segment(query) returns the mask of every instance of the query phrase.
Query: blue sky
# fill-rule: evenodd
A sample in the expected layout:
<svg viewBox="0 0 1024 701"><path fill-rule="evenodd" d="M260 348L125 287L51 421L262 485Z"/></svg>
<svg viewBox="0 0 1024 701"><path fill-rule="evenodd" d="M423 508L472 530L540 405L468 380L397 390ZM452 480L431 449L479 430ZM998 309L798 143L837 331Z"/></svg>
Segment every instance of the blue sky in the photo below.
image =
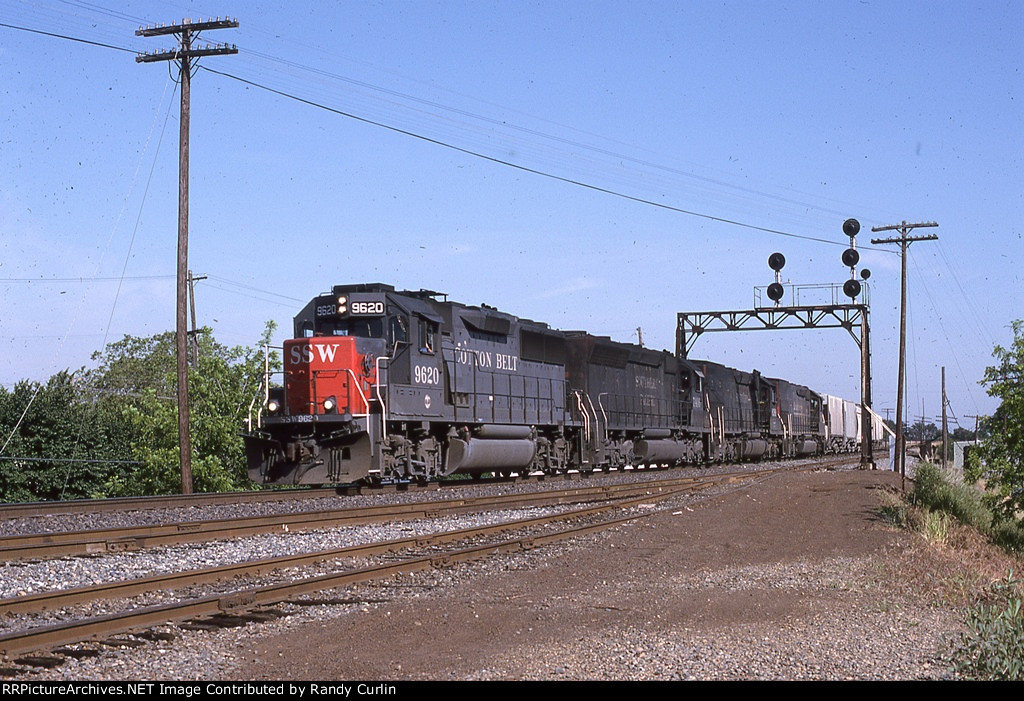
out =
<svg viewBox="0 0 1024 701"><path fill-rule="evenodd" d="M284 339L292 316L311 297L339 283L373 281L446 292L451 298L629 342L642 327L645 346L673 349L676 312L751 308L754 288L774 281L766 259L775 250L786 254L783 280L802 284L844 282L842 221L859 218L862 265L870 268L874 406L884 414L895 407L900 263L894 247L871 247L871 226L936 220L939 240L910 246L909 414L938 417L940 368L945 364L951 408L965 427L997 405L978 384L995 344L1010 344L1010 320L1022 317L1022 82L1024 6L1014 2L429 2L242 2L1 0L0 22L145 52L172 47L173 39L135 37L139 25L204 19L230 12L241 27L205 33L203 40L235 43L240 54L203 59L192 83L190 264L202 280L195 291L198 319L227 344L254 344L267 320L277 321ZM177 190L178 94L167 64L137 64L132 54L0 26L0 337L4 342L0 384L82 367L104 342L173 329ZM827 393L859 397L858 353L845 331L706 334L691 354L791 379ZM270 92L266 87L329 107L332 112Z"/></svg>

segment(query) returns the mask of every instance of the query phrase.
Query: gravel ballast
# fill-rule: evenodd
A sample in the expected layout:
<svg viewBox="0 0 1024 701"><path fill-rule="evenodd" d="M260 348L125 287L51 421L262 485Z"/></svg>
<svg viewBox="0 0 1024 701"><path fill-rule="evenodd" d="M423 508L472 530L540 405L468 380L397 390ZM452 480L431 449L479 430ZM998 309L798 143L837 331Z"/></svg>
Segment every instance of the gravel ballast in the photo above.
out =
<svg viewBox="0 0 1024 701"><path fill-rule="evenodd" d="M627 526L550 547L321 594L303 601L273 607L285 618L225 630L176 632L177 639L138 648L110 649L97 658L67 660L60 668L17 672L18 679L168 679L175 680L354 679L412 680L557 679L633 680L714 679L941 679L950 676L941 657L944 636L961 629L959 612L888 592L877 584L879 571L898 571L907 534L889 528L875 515L881 487L898 484L898 477L882 472L841 471L784 475L696 498Z"/></svg>

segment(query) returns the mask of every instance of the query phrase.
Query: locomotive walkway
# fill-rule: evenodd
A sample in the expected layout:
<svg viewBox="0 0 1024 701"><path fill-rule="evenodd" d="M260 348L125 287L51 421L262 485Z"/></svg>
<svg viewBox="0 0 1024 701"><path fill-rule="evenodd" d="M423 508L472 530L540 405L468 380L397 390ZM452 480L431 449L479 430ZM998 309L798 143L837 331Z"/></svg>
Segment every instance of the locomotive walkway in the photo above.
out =
<svg viewBox="0 0 1024 701"><path fill-rule="evenodd" d="M876 514L882 489L898 487L899 477L879 470L783 474L671 513L663 514L575 544L536 551L510 565L486 567L409 601L378 589L375 602L359 612L247 640L225 673L233 679L799 679L904 679L945 677L945 666L935 658L942 634L958 628L956 612L898 599L875 582L877 573L898 571L907 535L887 527Z"/></svg>

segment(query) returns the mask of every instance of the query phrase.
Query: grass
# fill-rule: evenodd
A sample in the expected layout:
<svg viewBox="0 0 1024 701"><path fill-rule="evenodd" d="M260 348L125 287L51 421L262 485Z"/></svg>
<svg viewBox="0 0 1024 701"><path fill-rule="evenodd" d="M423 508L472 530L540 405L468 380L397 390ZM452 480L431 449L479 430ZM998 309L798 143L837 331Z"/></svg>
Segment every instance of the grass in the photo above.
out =
<svg viewBox="0 0 1024 701"><path fill-rule="evenodd" d="M879 511L880 515L894 525L920 535L927 547L910 549L894 582L910 594L930 596L935 604L964 609L965 629L948 641L950 670L962 678L994 680L1024 679L1024 582L1014 577L1013 572L1022 570L1020 554L1024 551L1024 529L1019 522L997 518L985 505L982 494L972 486L952 480L936 467L926 464L917 467L914 491L906 501L893 493L887 494Z"/></svg>

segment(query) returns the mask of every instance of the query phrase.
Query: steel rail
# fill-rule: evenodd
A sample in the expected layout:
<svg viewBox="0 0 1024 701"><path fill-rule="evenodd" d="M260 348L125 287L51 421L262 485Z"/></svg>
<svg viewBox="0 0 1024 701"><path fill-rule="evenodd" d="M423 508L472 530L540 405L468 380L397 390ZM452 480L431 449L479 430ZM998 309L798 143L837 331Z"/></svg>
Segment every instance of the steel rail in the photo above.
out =
<svg viewBox="0 0 1024 701"><path fill-rule="evenodd" d="M114 511L142 511L193 506L272 501L280 501L337 496L343 487L315 489L287 489L207 493L197 493L189 495L173 495L124 497L28 502L0 504L0 520L8 520L46 515L70 513L102 513Z"/></svg>
<svg viewBox="0 0 1024 701"><path fill-rule="evenodd" d="M708 476L702 480L685 485L670 485L648 488L646 494L608 497L611 504L581 508L559 514L529 518L420 536L415 536L382 542L361 544L321 551L283 556L128 580L124 580L65 590L54 590L0 600L0 613L13 614L44 611L102 599L125 598L139 594L225 580L235 577L260 575L271 571L310 565L329 560L344 558L362 558L417 547L428 547L442 543L600 513L624 500L647 499L661 492L679 493L698 490L726 481Z"/></svg>
<svg viewBox="0 0 1024 701"><path fill-rule="evenodd" d="M641 491L653 484L684 484L700 476L680 476L667 480L611 485L578 486L567 489L422 502L304 512L167 524L160 524L85 531L48 533L0 538L0 562L29 558L40 558L127 551L164 545L198 542L260 534L361 524L399 519L432 518L511 505L517 507L577 502L589 499L606 499L615 495Z"/></svg>
<svg viewBox="0 0 1024 701"><path fill-rule="evenodd" d="M9 503L0 504L0 521L63 513L101 513L115 511L143 511L194 506L305 499L412 491L433 491L492 483L504 483L551 479L587 479L595 476L581 473L567 473L562 475L552 476L537 474L516 479L496 477L489 480L446 479L420 486L414 482L379 485L367 485L351 484L322 488L266 489L247 491L150 496L121 497Z"/></svg>
<svg viewBox="0 0 1024 701"><path fill-rule="evenodd" d="M259 489L247 491L221 492L148 496L116 497L9 503L0 504L0 521L34 517L44 515L72 513L81 514L117 511L140 511L226 504L271 502L397 492L420 491L434 491L491 482L510 482L509 478L495 478L491 480L447 480L421 485L414 482L391 483L379 485L341 484L330 487L310 488Z"/></svg>
<svg viewBox="0 0 1024 701"><path fill-rule="evenodd" d="M0 654L7 657L110 635L133 632L162 624L221 614L281 602L295 596L386 577L399 573L410 573L490 556L498 553L519 551L623 524L660 511L656 510L544 534L535 534L496 543L478 545L440 554L434 553L339 573L335 573L178 602L10 633L0 636ZM612 510L630 508L645 503L664 500L686 490L685 486L602 505L556 515L463 530L417 539L406 539L424 547L448 540L462 540L498 530L510 530L577 518L590 517ZM737 481L741 477L731 476L718 481ZM758 477L762 473L747 473L748 478ZM717 476L708 476L709 483Z"/></svg>

